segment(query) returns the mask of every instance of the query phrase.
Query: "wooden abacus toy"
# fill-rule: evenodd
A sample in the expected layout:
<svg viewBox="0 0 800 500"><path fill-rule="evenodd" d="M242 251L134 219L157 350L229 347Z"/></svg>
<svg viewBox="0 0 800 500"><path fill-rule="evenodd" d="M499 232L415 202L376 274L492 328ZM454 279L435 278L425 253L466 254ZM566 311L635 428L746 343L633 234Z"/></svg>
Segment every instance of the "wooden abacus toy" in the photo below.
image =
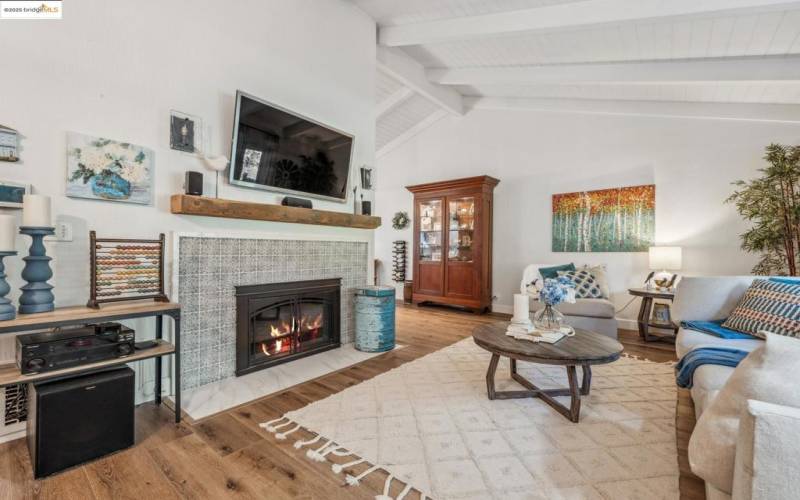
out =
<svg viewBox="0 0 800 500"><path fill-rule="evenodd" d="M121 239L101 239L96 237L95 231L90 231L90 240L91 278L89 307L98 308L100 303L131 300L152 299L162 302L170 301L164 292L164 258L165 236L161 233L158 240Z"/></svg>

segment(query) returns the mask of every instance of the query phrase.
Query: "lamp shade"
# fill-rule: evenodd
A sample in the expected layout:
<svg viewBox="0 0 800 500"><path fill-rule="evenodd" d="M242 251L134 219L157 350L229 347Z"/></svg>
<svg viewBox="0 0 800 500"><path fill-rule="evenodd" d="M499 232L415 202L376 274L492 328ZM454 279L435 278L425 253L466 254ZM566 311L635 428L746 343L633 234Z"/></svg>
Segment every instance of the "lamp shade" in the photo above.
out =
<svg viewBox="0 0 800 500"><path fill-rule="evenodd" d="M649 267L653 270L680 270L682 263L682 251L681 247L673 246L661 246L657 247L649 247Z"/></svg>

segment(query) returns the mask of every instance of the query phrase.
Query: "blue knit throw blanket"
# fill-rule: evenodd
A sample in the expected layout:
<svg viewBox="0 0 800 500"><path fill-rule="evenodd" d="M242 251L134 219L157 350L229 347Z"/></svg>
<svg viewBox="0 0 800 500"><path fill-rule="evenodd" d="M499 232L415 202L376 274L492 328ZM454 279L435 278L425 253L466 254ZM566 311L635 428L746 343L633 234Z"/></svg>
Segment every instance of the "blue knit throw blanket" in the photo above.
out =
<svg viewBox="0 0 800 500"><path fill-rule="evenodd" d="M727 328L721 327L725 320L717 320L715 321L682 321L681 326L685 329L691 329L726 339L757 339L757 337L749 334L738 332Z"/></svg>
<svg viewBox="0 0 800 500"><path fill-rule="evenodd" d="M693 384L693 377L696 369L705 364L713 364L732 367L736 367L750 352L736 349L719 347L705 347L693 350L686 354L675 366L677 386L684 388L692 388Z"/></svg>

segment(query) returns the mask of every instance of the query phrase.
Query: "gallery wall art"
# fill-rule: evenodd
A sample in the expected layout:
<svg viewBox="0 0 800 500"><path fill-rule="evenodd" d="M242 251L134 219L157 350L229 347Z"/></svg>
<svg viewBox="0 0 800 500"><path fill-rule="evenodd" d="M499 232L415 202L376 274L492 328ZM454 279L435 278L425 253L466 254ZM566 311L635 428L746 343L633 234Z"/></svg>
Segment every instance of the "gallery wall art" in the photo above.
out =
<svg viewBox="0 0 800 500"><path fill-rule="evenodd" d="M14 162L19 161L18 150L18 132L15 130L0 124L0 161Z"/></svg>
<svg viewBox="0 0 800 500"><path fill-rule="evenodd" d="M27 184L22 184L0 180L0 207L21 209L23 205L23 196L31 193L31 187Z"/></svg>
<svg viewBox="0 0 800 500"><path fill-rule="evenodd" d="M552 195L552 252L643 252L653 245L655 233L655 184L559 194Z"/></svg>
<svg viewBox="0 0 800 500"><path fill-rule="evenodd" d="M203 131L203 125L202 120L198 117L177 111L170 111L170 148L174 150L181 151L187 153L200 153L204 150L202 141Z"/></svg>
<svg viewBox="0 0 800 500"><path fill-rule="evenodd" d="M66 195L72 197L142 204L150 204L152 200L154 165L154 152L147 148L124 142L69 132L67 136L67 184Z"/></svg>

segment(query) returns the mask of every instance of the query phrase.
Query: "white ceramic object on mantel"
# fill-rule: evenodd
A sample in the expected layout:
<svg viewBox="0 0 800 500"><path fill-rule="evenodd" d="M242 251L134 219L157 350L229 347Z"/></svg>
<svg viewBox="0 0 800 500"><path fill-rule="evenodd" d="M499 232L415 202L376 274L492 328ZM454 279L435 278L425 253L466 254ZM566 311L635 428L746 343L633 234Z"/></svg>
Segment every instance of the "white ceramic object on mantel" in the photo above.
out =
<svg viewBox="0 0 800 500"><path fill-rule="evenodd" d="M211 157L203 155L202 154L202 158L207 168L217 172L225 170L228 165L229 161L227 157L223 156L219 156Z"/></svg>
<svg viewBox="0 0 800 500"><path fill-rule="evenodd" d="M219 172L224 171L227 167L229 163L229 159L226 157L221 155L217 156L209 156L199 150L195 150L207 168L215 172L215 197L219 198Z"/></svg>

